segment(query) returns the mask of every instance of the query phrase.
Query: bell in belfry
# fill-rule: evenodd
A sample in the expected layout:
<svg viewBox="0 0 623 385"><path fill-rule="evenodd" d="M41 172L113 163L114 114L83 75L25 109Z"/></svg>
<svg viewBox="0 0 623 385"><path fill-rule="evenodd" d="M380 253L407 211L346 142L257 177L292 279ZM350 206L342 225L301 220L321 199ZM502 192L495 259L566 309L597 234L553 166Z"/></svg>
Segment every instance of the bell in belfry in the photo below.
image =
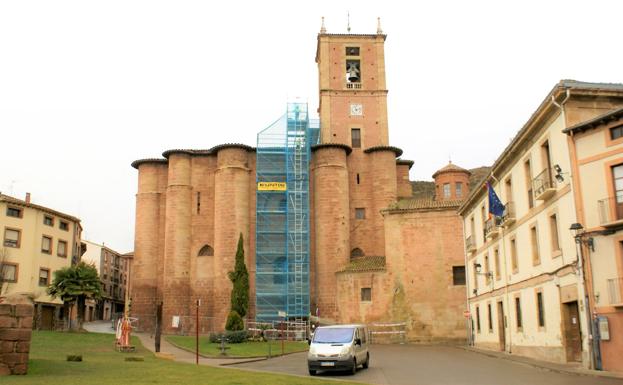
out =
<svg viewBox="0 0 623 385"><path fill-rule="evenodd" d="M347 74L347 78L349 82L360 82L358 65L355 63L350 62L352 63L348 63Z"/></svg>

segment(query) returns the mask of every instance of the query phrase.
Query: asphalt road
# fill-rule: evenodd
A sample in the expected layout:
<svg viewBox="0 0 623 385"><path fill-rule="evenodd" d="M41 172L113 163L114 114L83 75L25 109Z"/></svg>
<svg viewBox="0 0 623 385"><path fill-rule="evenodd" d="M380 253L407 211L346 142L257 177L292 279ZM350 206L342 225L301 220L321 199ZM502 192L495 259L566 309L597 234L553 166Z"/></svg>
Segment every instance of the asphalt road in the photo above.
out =
<svg viewBox="0 0 623 385"><path fill-rule="evenodd" d="M534 367L530 365L504 359L496 358L452 347L399 345L375 345L371 347L371 363L369 369L360 369L355 376L344 373L319 373L317 377L324 378L336 378L382 385L515 385L559 385L623 385L623 380L590 376L560 373ZM268 360L235 365L235 367L300 375L308 375L306 361L306 353L298 353Z"/></svg>

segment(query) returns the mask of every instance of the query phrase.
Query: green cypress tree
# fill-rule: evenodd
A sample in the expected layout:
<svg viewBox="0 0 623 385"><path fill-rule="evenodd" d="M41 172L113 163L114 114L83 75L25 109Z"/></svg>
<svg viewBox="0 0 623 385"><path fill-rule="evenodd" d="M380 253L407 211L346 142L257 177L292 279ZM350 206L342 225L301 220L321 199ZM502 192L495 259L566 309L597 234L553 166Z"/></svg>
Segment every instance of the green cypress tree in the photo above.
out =
<svg viewBox="0 0 623 385"><path fill-rule="evenodd" d="M228 274L229 278L232 282L233 286L231 294L231 310L236 312L241 318L245 317L247 313L249 305L249 277L244 258L243 237L242 232L239 238L235 261L235 269Z"/></svg>

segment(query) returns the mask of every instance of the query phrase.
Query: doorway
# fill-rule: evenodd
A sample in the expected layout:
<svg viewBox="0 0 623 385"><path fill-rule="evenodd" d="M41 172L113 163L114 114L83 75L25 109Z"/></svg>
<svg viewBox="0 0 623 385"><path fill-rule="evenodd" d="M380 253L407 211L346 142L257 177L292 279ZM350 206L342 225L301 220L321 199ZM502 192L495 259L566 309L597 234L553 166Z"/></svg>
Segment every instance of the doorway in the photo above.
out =
<svg viewBox="0 0 623 385"><path fill-rule="evenodd" d="M568 362L580 362L582 359L582 342L580 324L578 303L576 300L571 302L563 303L563 337L565 342L566 358Z"/></svg>
<svg viewBox="0 0 623 385"><path fill-rule="evenodd" d="M503 303L500 301L498 302L497 303L497 309L498 317L497 317L499 341L499 350L501 351L505 351L505 328Z"/></svg>
<svg viewBox="0 0 623 385"><path fill-rule="evenodd" d="M39 326L39 329L44 330L53 330L54 316L54 312L55 308L51 306L47 306L43 305L41 308L41 322Z"/></svg>

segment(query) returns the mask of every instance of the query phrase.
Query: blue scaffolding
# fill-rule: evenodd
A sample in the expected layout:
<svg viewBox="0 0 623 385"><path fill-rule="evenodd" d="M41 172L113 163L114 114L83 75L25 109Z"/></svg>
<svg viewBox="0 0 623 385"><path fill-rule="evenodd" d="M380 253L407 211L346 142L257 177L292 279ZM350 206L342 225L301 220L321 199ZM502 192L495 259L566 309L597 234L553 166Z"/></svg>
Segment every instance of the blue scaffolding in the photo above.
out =
<svg viewBox="0 0 623 385"><path fill-rule="evenodd" d="M310 312L309 277L309 176L310 146L318 142L319 125L317 120L310 121L306 103L288 103L286 114L257 135L257 149L256 180L257 184L256 217L256 318L260 321L282 320L284 313L289 319L308 317Z"/></svg>

